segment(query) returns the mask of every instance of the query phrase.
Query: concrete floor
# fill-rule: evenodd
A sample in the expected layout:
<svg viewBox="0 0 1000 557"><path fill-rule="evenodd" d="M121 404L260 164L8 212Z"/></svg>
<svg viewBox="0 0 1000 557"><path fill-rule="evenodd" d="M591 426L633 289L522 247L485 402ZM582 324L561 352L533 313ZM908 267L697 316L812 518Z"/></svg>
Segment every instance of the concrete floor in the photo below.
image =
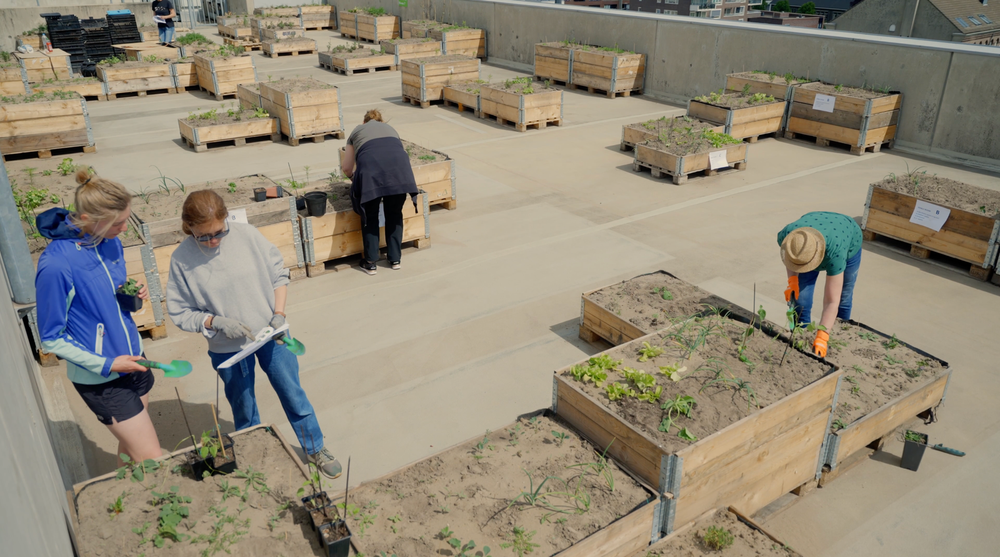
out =
<svg viewBox="0 0 1000 557"><path fill-rule="evenodd" d="M610 99L573 91L565 92L565 125L522 133L438 106L423 110L400 103L399 72L347 77L318 69L315 56L273 59L254 54L261 79L312 76L340 87L348 131L359 122L366 108L379 108L403 138L447 153L457 161L459 209L432 211L432 249L406 251L400 273L383 268L375 278L351 269L297 282L290 287L288 314L295 333L310 348L301 361L301 380L315 407L329 447L344 462L352 456L352 484L380 475L551 403L551 371L607 348L577 339L581 291L662 268L737 303L750 306L753 287L771 315L783 315L784 275L774 238L778 229L807 211L830 210L860 217L869 183L913 167L981 186L1000 189L997 177L888 152L855 157L844 151L771 138L750 146L749 169L678 186L631 170L631 154L617 150L623 124L684 111L643 97ZM897 467L902 443L890 442L884 452L765 523L794 548L808 556L993 555L1000 544L1000 487L989 468L1000 456L996 401L1000 392L990 327L1000 311L1000 287L977 282L958 271L914 260L878 245L866 244L854 318L901 338L951 363L954 373L940 422L923 428L933 440L969 452L961 459L929 450L917 474ZM99 152L78 159L136 190L157 176L152 164L187 184L260 172L281 180L309 165L314 176L336 169L339 141L304 145L266 144L199 154L182 147L175 119L220 104L201 92L89 104ZM150 358L191 360L197 371L182 380L159 379L150 404L163 447L170 450L186 435L172 387L178 387L195 429L208 428L217 388L201 338L170 328L169 338L145 344ZM59 367L44 370L53 394L64 393L81 431L90 475L112 470L115 441L87 410ZM260 415L294 439L272 389L258 376ZM520 75L497 66L483 65L483 79ZM309 33L321 46L343 42L325 30ZM228 404L222 400L223 427L232 427Z"/></svg>

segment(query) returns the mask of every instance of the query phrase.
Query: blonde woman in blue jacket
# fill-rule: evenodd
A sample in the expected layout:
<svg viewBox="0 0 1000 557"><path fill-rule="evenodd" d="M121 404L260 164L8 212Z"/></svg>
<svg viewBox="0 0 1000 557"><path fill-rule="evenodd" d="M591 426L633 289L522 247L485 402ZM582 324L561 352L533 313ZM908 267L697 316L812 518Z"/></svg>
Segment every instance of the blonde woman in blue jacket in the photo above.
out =
<svg viewBox="0 0 1000 557"><path fill-rule="evenodd" d="M115 293L127 280L122 242L116 237L127 229L132 196L121 185L81 170L75 175L79 185L75 198L75 214L59 208L46 211L37 217L37 227L42 236L52 240L39 259L36 277L38 324L43 349L65 360L69 378L88 406L119 441L117 455L126 454L135 462L158 457L163 453L148 412L148 394L154 383L152 372L136 362L142 359L142 342L132 316L119 306ZM138 296L149 299L144 285Z"/></svg>

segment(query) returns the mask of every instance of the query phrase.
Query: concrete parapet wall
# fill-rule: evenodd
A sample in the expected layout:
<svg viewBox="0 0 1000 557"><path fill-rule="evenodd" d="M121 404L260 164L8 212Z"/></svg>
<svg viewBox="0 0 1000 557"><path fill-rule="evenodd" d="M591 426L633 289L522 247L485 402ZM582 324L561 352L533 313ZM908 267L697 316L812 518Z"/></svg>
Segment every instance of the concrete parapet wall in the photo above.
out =
<svg viewBox="0 0 1000 557"><path fill-rule="evenodd" d="M1000 168L1000 102L995 93L1000 89L1000 49L924 40L690 18L500 0L410 0L408 7L399 7L397 0L328 0L340 10L358 7L380 7L405 19L429 18L486 29L489 58L494 61L532 66L534 43L570 39L605 46L617 46L648 55L645 94L678 103L686 103L691 97L724 87L726 73L755 69L794 74L847 85L885 85L905 93L896 146L941 156L962 158L973 163Z"/></svg>

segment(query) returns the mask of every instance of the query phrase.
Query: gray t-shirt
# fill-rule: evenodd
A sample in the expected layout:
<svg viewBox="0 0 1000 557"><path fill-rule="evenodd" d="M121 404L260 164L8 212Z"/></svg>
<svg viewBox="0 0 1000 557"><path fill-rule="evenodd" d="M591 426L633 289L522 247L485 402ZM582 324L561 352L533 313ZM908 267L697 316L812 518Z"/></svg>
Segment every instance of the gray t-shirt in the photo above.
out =
<svg viewBox="0 0 1000 557"><path fill-rule="evenodd" d="M389 137L399 138L397 132L389 125L382 122L372 120L364 124L357 126L351 133L346 143L353 146L357 153L365 143L371 140Z"/></svg>

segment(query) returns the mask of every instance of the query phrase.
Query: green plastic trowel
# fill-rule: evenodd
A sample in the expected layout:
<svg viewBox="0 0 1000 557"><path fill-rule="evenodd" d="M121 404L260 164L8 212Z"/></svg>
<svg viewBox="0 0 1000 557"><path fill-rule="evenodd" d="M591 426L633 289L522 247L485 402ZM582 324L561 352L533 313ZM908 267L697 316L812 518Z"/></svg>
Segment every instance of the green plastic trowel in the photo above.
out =
<svg viewBox="0 0 1000 557"><path fill-rule="evenodd" d="M288 350L297 356L303 356L306 350L304 345L299 341L291 337L286 334L281 340L285 345Z"/></svg>
<svg viewBox="0 0 1000 557"><path fill-rule="evenodd" d="M139 360L135 363L145 367L163 370L165 373L165 377L172 378L179 378L188 375L193 369L190 362L182 360L174 360L169 364L145 360Z"/></svg>

